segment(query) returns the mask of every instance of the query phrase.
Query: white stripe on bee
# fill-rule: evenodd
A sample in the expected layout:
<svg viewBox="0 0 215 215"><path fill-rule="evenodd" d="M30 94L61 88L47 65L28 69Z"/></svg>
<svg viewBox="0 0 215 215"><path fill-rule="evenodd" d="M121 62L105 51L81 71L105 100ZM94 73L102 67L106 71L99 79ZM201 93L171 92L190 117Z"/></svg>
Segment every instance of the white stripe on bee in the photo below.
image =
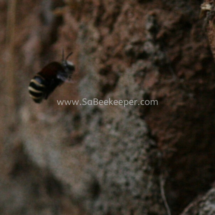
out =
<svg viewBox="0 0 215 215"><path fill-rule="evenodd" d="M29 82L31 83L32 82L41 87L45 87L45 86L34 79L33 79Z"/></svg>
<svg viewBox="0 0 215 215"><path fill-rule="evenodd" d="M29 86L28 88L30 92L31 91L37 93L43 93L43 92L35 89Z"/></svg>
<svg viewBox="0 0 215 215"><path fill-rule="evenodd" d="M44 98L42 97L44 96L36 97L34 96L30 94L30 96L31 98L36 100Z"/></svg>
<svg viewBox="0 0 215 215"><path fill-rule="evenodd" d="M66 61L67 64L71 66L74 66L73 62L69 61Z"/></svg>

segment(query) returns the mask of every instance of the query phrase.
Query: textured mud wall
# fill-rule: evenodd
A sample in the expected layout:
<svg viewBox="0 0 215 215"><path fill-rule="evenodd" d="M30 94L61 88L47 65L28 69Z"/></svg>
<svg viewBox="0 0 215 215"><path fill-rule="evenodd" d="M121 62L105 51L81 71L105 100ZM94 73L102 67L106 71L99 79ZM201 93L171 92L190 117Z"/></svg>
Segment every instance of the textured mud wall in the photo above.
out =
<svg viewBox="0 0 215 215"><path fill-rule="evenodd" d="M195 215L199 214L201 215L214 214L215 212L214 207L215 203L214 194L214 188L212 188L209 192L205 193L207 194L203 196L200 196L193 201L184 211L182 214L183 215Z"/></svg>
<svg viewBox="0 0 215 215"><path fill-rule="evenodd" d="M214 95L215 91L214 62L199 15L201 1L132 1L72 0L63 2L55 0L41 1L22 0L16 6L15 37L10 39L11 29L5 27L9 3L2 0L0 4L1 13L0 22L1 61L0 68L2 72L1 85L1 99L0 114L2 118L1 127L0 210L2 214L70 214L117 215L168 214L165 204L168 204L173 215L180 214L199 194L203 195L211 186L215 177L214 160L215 151L214 144ZM73 51L72 59L77 68L72 84L65 84L57 89L48 100L39 105L34 103L28 96L27 88L30 78L48 62L61 59L62 47L66 53ZM71 99L94 99L136 100L149 99L158 100L159 106L58 106L56 100ZM186 210L193 210L190 205L182 214L187 214ZM202 208L208 206L206 201Z"/></svg>

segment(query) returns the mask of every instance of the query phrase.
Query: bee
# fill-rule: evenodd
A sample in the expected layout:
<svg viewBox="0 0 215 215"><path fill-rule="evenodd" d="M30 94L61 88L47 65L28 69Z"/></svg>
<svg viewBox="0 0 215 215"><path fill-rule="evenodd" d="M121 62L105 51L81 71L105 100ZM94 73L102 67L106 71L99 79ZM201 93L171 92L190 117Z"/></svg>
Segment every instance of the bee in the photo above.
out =
<svg viewBox="0 0 215 215"><path fill-rule="evenodd" d="M74 71L75 71L75 67L73 63L67 60L72 54L73 53L68 54L66 58L64 60L64 52L62 55L62 61L61 63L57 62L52 62L47 65L31 79L28 89L30 95L34 102L38 103L42 103L43 99L47 99L50 95L55 89L55 88L59 86L65 82L69 82L71 81L71 77Z"/></svg>

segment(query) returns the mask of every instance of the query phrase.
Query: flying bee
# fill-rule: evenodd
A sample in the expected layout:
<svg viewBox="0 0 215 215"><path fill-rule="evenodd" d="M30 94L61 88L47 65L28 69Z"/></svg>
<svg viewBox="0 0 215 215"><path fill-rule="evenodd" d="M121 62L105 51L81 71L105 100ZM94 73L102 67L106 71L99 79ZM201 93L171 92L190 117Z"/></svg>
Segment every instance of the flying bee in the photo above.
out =
<svg viewBox="0 0 215 215"><path fill-rule="evenodd" d="M67 82L71 81L71 77L74 71L75 71L75 67L73 63L67 60L72 54L71 52L64 60L64 52L62 56L62 61L61 63L57 62L52 62L47 65L31 79L28 89L29 93L33 100L37 103L41 103L43 99L47 99L51 93L55 90L56 87L60 86L63 82Z"/></svg>

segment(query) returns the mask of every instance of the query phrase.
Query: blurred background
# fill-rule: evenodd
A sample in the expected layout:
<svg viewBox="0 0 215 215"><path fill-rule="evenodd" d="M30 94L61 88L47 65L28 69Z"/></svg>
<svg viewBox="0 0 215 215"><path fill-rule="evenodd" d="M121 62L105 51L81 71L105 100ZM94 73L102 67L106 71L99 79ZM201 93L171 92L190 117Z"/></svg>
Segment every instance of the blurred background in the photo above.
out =
<svg viewBox="0 0 215 215"><path fill-rule="evenodd" d="M215 213L213 205L214 195L213 185L215 177L214 159L215 155L214 133L215 117L215 89L214 62L203 27L203 21L199 19L201 1L145 0L15 0L0 0L0 91L0 115L1 119L0 128L0 215L83 215L87 214L100 215L160 215L195 214L194 211L203 214ZM76 71L73 76L73 83L65 83L54 91L50 98L40 104L34 103L27 92L30 79L47 64L53 61L61 61L62 50L67 54L73 51L73 55L69 59L76 65ZM137 100L148 99L158 100L159 106L76 106L58 105L56 100L77 100L82 98L93 99ZM200 208L199 201L203 202Z"/></svg>

